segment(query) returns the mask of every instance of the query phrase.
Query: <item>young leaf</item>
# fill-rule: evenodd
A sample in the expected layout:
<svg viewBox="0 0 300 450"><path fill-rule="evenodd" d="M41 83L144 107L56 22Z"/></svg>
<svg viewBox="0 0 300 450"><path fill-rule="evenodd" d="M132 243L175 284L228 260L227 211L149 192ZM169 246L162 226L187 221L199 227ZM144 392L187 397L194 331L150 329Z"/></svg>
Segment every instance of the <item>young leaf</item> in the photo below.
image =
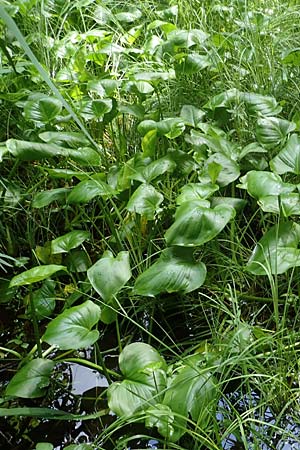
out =
<svg viewBox="0 0 300 450"><path fill-rule="evenodd" d="M153 220L156 214L159 210L159 206L163 201L164 198L162 194L157 191L151 184L142 183L136 190L132 195L129 200L127 204L126 209L131 212L139 214L145 217L149 220Z"/></svg>
<svg viewBox="0 0 300 450"><path fill-rule="evenodd" d="M75 230L70 232L51 241L51 253L54 254L69 252L70 250L75 248L82 244L84 241L90 238L90 233L86 231L79 230Z"/></svg>
<svg viewBox="0 0 300 450"><path fill-rule="evenodd" d="M91 301L89 300L80 305L67 309L49 323L42 339L49 344L58 346L60 349L65 350L85 348L95 343L99 337L99 333L97 329L92 330L93 326L100 320L101 309Z"/></svg>
<svg viewBox="0 0 300 450"><path fill-rule="evenodd" d="M96 262L87 272L88 279L95 290L98 292L105 302L107 302L115 295L116 295L131 277L131 272L129 260L129 253L124 251L119 253L115 258L110 251L106 251L103 255L101 259Z"/></svg>
<svg viewBox="0 0 300 450"><path fill-rule="evenodd" d="M175 221L165 234L165 238L168 245L190 246L193 247L202 245L212 239L220 233L226 225L235 215L235 211L231 206L225 205L216 206L214 209L207 208L202 206L202 201L195 200L193 201L184 203L178 207L175 216Z"/></svg>
<svg viewBox="0 0 300 450"><path fill-rule="evenodd" d="M50 277L57 272L62 271L67 271L67 268L64 266L52 264L47 265L35 267L19 274L12 278L10 282L10 287L27 285L30 284L41 281Z"/></svg>
<svg viewBox="0 0 300 450"><path fill-rule="evenodd" d="M134 290L138 295L155 296L164 292L170 293L175 292L179 292L188 293L200 287L204 282L206 275L206 266L201 262L196 262L193 256L191 249L176 247L172 247L164 250L157 261L138 277L135 283Z"/></svg>
<svg viewBox="0 0 300 450"><path fill-rule="evenodd" d="M284 273L291 268L300 266L300 251L298 247L300 240L300 225L293 222L282 222L275 225L267 232L264 235L256 245L247 264L247 270L255 275L280 274Z"/></svg>
<svg viewBox="0 0 300 450"><path fill-rule="evenodd" d="M45 393L50 379L51 373L55 365L54 361L38 358L31 361L21 368L14 376L9 383L6 389L6 395L11 396L15 396L25 398L35 398L42 397Z"/></svg>

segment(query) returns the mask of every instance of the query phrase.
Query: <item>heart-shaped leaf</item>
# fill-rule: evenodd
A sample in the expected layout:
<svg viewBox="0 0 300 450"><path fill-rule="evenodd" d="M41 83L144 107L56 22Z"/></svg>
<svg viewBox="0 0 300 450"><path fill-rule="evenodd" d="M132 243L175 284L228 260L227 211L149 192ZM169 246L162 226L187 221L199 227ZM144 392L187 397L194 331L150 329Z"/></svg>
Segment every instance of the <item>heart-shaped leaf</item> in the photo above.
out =
<svg viewBox="0 0 300 450"><path fill-rule="evenodd" d="M132 343L124 348L119 357L119 362L120 368L125 378L122 382L113 383L108 389L108 400L109 408L119 416L129 416L139 410L144 409L157 402L162 398L161 393L166 388L166 371L167 367L165 361L155 349L149 345L144 343Z"/></svg>
<svg viewBox="0 0 300 450"><path fill-rule="evenodd" d="M182 110L181 108L180 116L183 120L186 126L198 127L206 113L203 111L192 105L183 105Z"/></svg>
<svg viewBox="0 0 300 450"><path fill-rule="evenodd" d="M164 250L157 261L138 277L135 283L134 290L138 295L155 296L164 292L172 293L173 292L179 292L188 293L200 287L204 282L206 275L206 266L201 262L196 262L193 256L193 250L182 247L172 247Z"/></svg>
<svg viewBox="0 0 300 450"><path fill-rule="evenodd" d="M211 195L219 189L218 185L210 183L188 183L181 188L181 193L176 199L177 206L178 205L195 200L201 200L209 198ZM208 206L209 208L209 203Z"/></svg>
<svg viewBox="0 0 300 450"><path fill-rule="evenodd" d="M75 248L82 244L84 241L90 238L90 233L86 231L79 230L75 230L70 232L51 241L51 253L54 254L69 252L70 250Z"/></svg>
<svg viewBox="0 0 300 450"><path fill-rule="evenodd" d="M294 173L298 175L300 174L300 140L297 134L293 134L289 139L286 145L270 162L270 166L273 171L281 174L290 172Z"/></svg>
<svg viewBox="0 0 300 450"><path fill-rule="evenodd" d="M295 185L288 183L284 183L279 175L270 172L262 171L249 171L245 176L240 179L241 183L237 186L242 189L246 189L250 195L258 200L271 195L276 196L283 194L287 194L294 191L297 187Z"/></svg>
<svg viewBox="0 0 300 450"><path fill-rule="evenodd" d="M166 172L172 172L176 168L176 164L168 154L167 156L163 157L151 162L148 165L135 168L137 169L132 174L130 178L143 182L149 183L156 178L160 176Z"/></svg>
<svg viewBox="0 0 300 450"><path fill-rule="evenodd" d="M45 394L47 386L49 385L51 373L55 365L54 361L38 358L31 361L21 368L14 376L9 383L6 389L6 395L11 396L15 396L25 398L36 398L41 397Z"/></svg>
<svg viewBox="0 0 300 450"><path fill-rule="evenodd" d="M239 98L244 101L249 107L249 111L252 113L260 114L265 117L268 116L274 116L280 113L282 109L278 104L275 98L271 96L267 96L259 94L246 92L240 92Z"/></svg>
<svg viewBox="0 0 300 450"><path fill-rule="evenodd" d="M235 211L231 206L225 205L221 205L217 206L213 209L207 208L202 206L202 201L195 200L193 201L184 203L178 207L175 216L175 221L165 234L165 238L168 245L189 246L199 246L209 241L219 234L230 220L235 216Z"/></svg>
<svg viewBox="0 0 300 450"><path fill-rule="evenodd" d="M263 211L272 213L281 214L285 217L288 217L292 215L300 215L300 195L297 193L291 193L287 194L282 194L279 196L268 196L260 198L258 202L259 205Z"/></svg>
<svg viewBox="0 0 300 450"><path fill-rule="evenodd" d="M258 141L267 148L271 148L278 145L283 144L288 134L295 130L296 124L287 120L276 117L268 117L264 118L261 118L257 120L256 134Z"/></svg>
<svg viewBox="0 0 300 450"><path fill-rule="evenodd" d="M49 344L58 346L60 349L65 350L85 348L95 343L99 337L99 333L98 330L92 330L93 326L100 320L101 309L91 301L89 300L80 305L67 309L49 323L42 339Z"/></svg>
<svg viewBox="0 0 300 450"><path fill-rule="evenodd" d="M119 253L115 258L110 251L106 251L103 255L101 259L96 262L87 272L88 279L95 290L98 292L105 302L109 301L114 295L116 295L131 277L131 272L129 260L129 253L124 251Z"/></svg>
<svg viewBox="0 0 300 450"><path fill-rule="evenodd" d="M155 214L159 211L159 206L163 201L164 198L162 194L157 191L151 184L142 183L136 190L132 195L129 200L127 204L126 209L131 212L139 214L145 217L149 220L153 220L155 218Z"/></svg>
<svg viewBox="0 0 300 450"><path fill-rule="evenodd" d="M117 192L101 179L103 178L102 174L97 174L93 176L92 175L92 179L84 180L75 186L70 193L67 199L68 203L87 203L95 197L98 196L109 198L113 197Z"/></svg>
<svg viewBox="0 0 300 450"><path fill-rule="evenodd" d="M189 54L184 57L183 61L178 64L175 65L175 69L177 73L181 74L194 74L208 67L212 64L211 59L207 54L203 55L194 52Z"/></svg>
<svg viewBox="0 0 300 450"><path fill-rule="evenodd" d="M47 96L34 100L30 100L25 103L24 109L24 113L25 119L30 120L44 124L48 123L55 119L57 115L62 111L62 105L61 101L56 98L52 97L45 97Z"/></svg>
<svg viewBox="0 0 300 450"><path fill-rule="evenodd" d="M247 270L255 275L280 274L284 273L291 268L300 266L300 251L298 247L300 240L300 225L292 222L283 222L275 225L267 232L264 235L256 245L248 262L247 266Z"/></svg>
<svg viewBox="0 0 300 450"><path fill-rule="evenodd" d="M67 271L67 267L60 265L50 264L48 265L40 266L32 268L17 275L11 279L10 283L10 287L27 285L44 280L50 278L54 274L60 271Z"/></svg>

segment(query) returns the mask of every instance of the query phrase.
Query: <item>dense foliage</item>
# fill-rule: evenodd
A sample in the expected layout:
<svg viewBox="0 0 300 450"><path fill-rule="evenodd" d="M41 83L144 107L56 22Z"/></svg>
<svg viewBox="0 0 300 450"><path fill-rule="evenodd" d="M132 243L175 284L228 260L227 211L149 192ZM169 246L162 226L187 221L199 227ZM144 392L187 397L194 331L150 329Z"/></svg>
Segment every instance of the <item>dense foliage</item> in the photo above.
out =
<svg viewBox="0 0 300 450"><path fill-rule="evenodd" d="M115 0L0 0L0 252L1 362L5 373L1 387L0 410L6 448L67 449L122 449L155 444L150 448L187 449L257 448L280 449L289 444L299 445L299 378L298 365L299 335L300 197L300 116L299 111L300 51L298 47L300 14L298 2L221 0L188 2L184 0L123 2ZM101 372L107 384L94 399L90 413L73 397L63 408L59 400L68 392L65 368L74 363ZM63 442L33 436L32 430L53 420L95 424L84 443L66 436Z"/></svg>

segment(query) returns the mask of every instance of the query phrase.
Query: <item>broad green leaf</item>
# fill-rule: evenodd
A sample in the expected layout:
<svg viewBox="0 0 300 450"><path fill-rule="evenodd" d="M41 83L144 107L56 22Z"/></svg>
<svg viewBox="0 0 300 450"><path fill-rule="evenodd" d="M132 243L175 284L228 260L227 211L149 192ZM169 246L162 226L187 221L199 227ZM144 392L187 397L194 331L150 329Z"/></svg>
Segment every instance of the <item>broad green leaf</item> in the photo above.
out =
<svg viewBox="0 0 300 450"><path fill-rule="evenodd" d="M275 146L283 144L288 134L295 130L296 124L287 120L274 117L259 118L257 122L256 132L256 136L259 142L267 148L271 148Z"/></svg>
<svg viewBox="0 0 300 450"><path fill-rule="evenodd" d="M268 153L268 151L264 148L260 146L259 146L257 142L253 142L244 147L240 152L239 156L239 160L243 159L243 158L249 154L254 153Z"/></svg>
<svg viewBox="0 0 300 450"><path fill-rule="evenodd" d="M104 177L100 174L96 174L91 177L91 179L85 180L82 181L73 188L69 195L67 199L68 203L86 203L93 199L94 197L99 196L107 198L113 197L117 192L101 179Z"/></svg>
<svg viewBox="0 0 300 450"><path fill-rule="evenodd" d="M14 376L9 383L6 389L6 395L27 398L35 398L42 397L46 392L46 390L50 382L51 373L55 365L55 362L46 359L38 358L31 361L21 368Z"/></svg>
<svg viewBox="0 0 300 450"><path fill-rule="evenodd" d="M282 60L281 60L283 64L288 65L294 66L296 67L300 66L300 49L299 47L295 47L297 48L290 49L282 55Z"/></svg>
<svg viewBox="0 0 300 450"><path fill-rule="evenodd" d="M49 317L53 312L55 308L56 303L55 284L54 280L45 280L41 288L32 292L32 299L36 314L38 318L42 318Z"/></svg>
<svg viewBox="0 0 300 450"><path fill-rule="evenodd" d="M65 204L67 199L67 197L70 192L70 188L56 188L58 189L53 189L49 191L45 191L39 192L38 193L34 195L32 202L32 207L37 208L41 208L47 206L51 203L55 201L59 203Z"/></svg>
<svg viewBox="0 0 300 450"><path fill-rule="evenodd" d="M175 65L175 69L177 73L188 74L194 74L208 67L212 64L211 61L210 57L207 55L201 55L197 53L193 53L186 55L182 62L179 63Z"/></svg>
<svg viewBox="0 0 300 450"><path fill-rule="evenodd" d="M168 42L176 46L183 48L189 48L195 45L201 45L210 36L201 30L197 29L191 29L189 30L177 30L171 31L168 35Z"/></svg>
<svg viewBox="0 0 300 450"><path fill-rule="evenodd" d="M69 272L86 272L91 265L90 259L87 253L83 250L73 250L75 251L70 251L64 260Z"/></svg>
<svg viewBox="0 0 300 450"><path fill-rule="evenodd" d="M206 160L205 165L205 169L209 171L209 167L213 164L217 164L220 168L217 177L213 181L222 187L226 186L237 179L240 175L240 169L238 164L233 159L226 155L221 153L214 153Z"/></svg>
<svg viewBox="0 0 300 450"><path fill-rule="evenodd" d="M233 89L228 90L216 95L216 96L212 97L204 106L204 108L214 110L217 108L225 108L235 101L238 100L239 96L239 92L237 89L233 88Z"/></svg>
<svg viewBox="0 0 300 450"><path fill-rule="evenodd" d="M132 195L129 200L127 204L126 209L131 212L139 214L145 217L149 220L153 220L156 214L160 210L159 206L163 201L164 198L162 194L157 191L151 184L142 183L136 190Z"/></svg>
<svg viewBox="0 0 300 450"><path fill-rule="evenodd" d="M184 132L185 126L183 119L179 118L168 118L161 121L157 122L153 120L145 120L140 123L138 127L138 131L143 136L152 130L157 130L157 134L160 136L165 136L169 138L169 139L173 139L179 136Z"/></svg>
<svg viewBox="0 0 300 450"><path fill-rule="evenodd" d="M101 99L97 100L90 100L82 102L80 112L82 116L83 117L87 120L99 119L112 110L112 99Z"/></svg>
<svg viewBox="0 0 300 450"><path fill-rule="evenodd" d="M167 367L165 361L155 349L149 345L141 342L130 344L124 348L119 357L119 366L125 378L122 382L113 383L107 390L109 408L119 416L129 416L140 410L145 409L150 405L160 401L162 397L161 392L166 388L166 371Z"/></svg>
<svg viewBox="0 0 300 450"><path fill-rule="evenodd" d="M49 323L43 336L41 339L49 344L58 346L60 349L65 350L85 348L95 343L99 337L99 333L97 329L92 330L93 326L97 324L100 319L101 309L91 301L87 299L87 301L77 306L65 310Z"/></svg>
<svg viewBox="0 0 300 450"><path fill-rule="evenodd" d="M51 277L54 274L58 272L67 270L65 266L52 264L48 265L35 267L19 274L12 278L10 282L10 287L17 286L21 286L30 284L44 280Z"/></svg>
<svg viewBox="0 0 300 450"><path fill-rule="evenodd" d="M4 161L3 160L3 158L8 152L8 150L6 146L4 146L0 145L0 162Z"/></svg>
<svg viewBox="0 0 300 450"><path fill-rule="evenodd" d="M119 105L119 112L123 114L129 114L134 116L141 120L143 120L145 113L145 109L142 105L138 104L133 104L129 105Z"/></svg>
<svg viewBox="0 0 300 450"><path fill-rule="evenodd" d="M157 137L157 129L152 129L146 133L143 137L142 139L142 143L141 143L144 156L146 157L150 156L150 157L155 155L156 146L158 138Z"/></svg>
<svg viewBox="0 0 300 450"><path fill-rule="evenodd" d="M256 113L260 114L265 117L268 116L274 116L280 113L282 109L278 104L275 98L271 96L267 96L259 94L253 93L244 92L240 92L239 98L244 101L249 107L250 112Z"/></svg>
<svg viewBox="0 0 300 450"><path fill-rule="evenodd" d="M270 162L270 166L273 172L280 174L291 172L300 175L300 140L297 134L292 134L288 140L285 146Z"/></svg>
<svg viewBox="0 0 300 450"><path fill-rule="evenodd" d="M279 196L274 196L272 195L260 198L258 201L259 205L264 212L269 212L278 214L282 214L284 217L288 217L292 215L300 215L300 195L297 193L290 193L286 194L282 194Z"/></svg>
<svg viewBox="0 0 300 450"><path fill-rule="evenodd" d="M154 406L147 409L146 413L145 424L147 428L152 428L156 427L159 433L164 437L169 438L174 435L174 427L173 425L175 421L175 416L171 408L166 405L158 403Z"/></svg>
<svg viewBox="0 0 300 450"><path fill-rule="evenodd" d="M211 240L219 234L230 220L235 216L235 210L231 207L227 205L223 205L217 206L213 209L207 208L202 206L202 201L196 200L184 203L177 208L175 216L175 221L165 233L165 238L168 245L190 246L193 247L202 245Z"/></svg>
<svg viewBox="0 0 300 450"><path fill-rule="evenodd" d="M72 178L76 178L80 180L86 179L91 177L90 176L94 173L93 172L83 171L78 171L69 169L65 169L53 168L39 166L40 169L47 172L50 177L56 179L60 179L62 178L67 180L71 180ZM71 188L67 189L65 189L69 192ZM50 192L54 191L53 189L52 191L48 191ZM60 188L58 189L62 189L64 188Z"/></svg>
<svg viewBox="0 0 300 450"><path fill-rule="evenodd" d="M86 136L81 133L77 132L47 131L39 134L39 138L43 140L44 142L52 144L60 145L66 143L70 147L85 146L89 145L89 141Z"/></svg>
<svg viewBox="0 0 300 450"><path fill-rule="evenodd" d="M90 238L90 233L86 231L79 230L75 230L70 232L51 241L51 253L54 254L69 252L70 250L75 248L82 244L86 240Z"/></svg>
<svg viewBox="0 0 300 450"><path fill-rule="evenodd" d="M62 104L60 100L54 97L50 97L42 96L44 97L34 100L30 100L25 103L24 110L24 116L26 120L30 120L38 122L45 124L55 120L56 116L61 112L62 108Z"/></svg>
<svg viewBox="0 0 300 450"><path fill-rule="evenodd" d="M115 258L110 251L106 251L103 255L101 259L96 262L87 272L88 279L93 287L100 295L103 299L106 302L116 295L131 277L131 272L129 260L129 253L124 251L119 253Z"/></svg>
<svg viewBox="0 0 300 450"><path fill-rule="evenodd" d="M114 18L120 22L131 23L137 20L142 17L142 11L139 9L134 7L130 7L127 11L121 12L114 15Z"/></svg>
<svg viewBox="0 0 300 450"><path fill-rule="evenodd" d="M289 221L287 222L282 222L273 226L269 231L268 230L256 245L248 262L246 267L249 272L256 275L279 274L284 273L291 268L300 266L300 251L298 247L300 240L300 225Z"/></svg>
<svg viewBox="0 0 300 450"><path fill-rule="evenodd" d="M152 297L164 292L170 293L175 292L180 292L187 293L199 288L205 280L206 274L206 266L201 262L196 262L193 256L193 250L182 247L172 247L164 250L157 261L152 265L138 277L135 283L134 290L138 295L152 296Z"/></svg>
<svg viewBox="0 0 300 450"><path fill-rule="evenodd" d="M210 183L189 183L185 185L180 189L180 195L176 199L176 204L178 205L195 200L204 200L210 197L215 192L219 189L218 185Z"/></svg>
<svg viewBox="0 0 300 450"><path fill-rule="evenodd" d="M35 449L33 450L53 450L54 448L52 444L45 442L41 442L37 443Z"/></svg>
<svg viewBox="0 0 300 450"><path fill-rule="evenodd" d="M199 124L202 120L206 113L203 111L192 105L183 105L182 110L181 108L180 116L183 120L185 124L185 125L195 127L197 128Z"/></svg>
<svg viewBox="0 0 300 450"><path fill-rule="evenodd" d="M276 196L283 194L287 194L292 192L296 189L295 185L288 183L284 183L279 175L270 172L260 171L250 171L244 176L240 179L241 183L237 186L242 189L246 189L249 194L257 200L271 195Z"/></svg>
<svg viewBox="0 0 300 450"><path fill-rule="evenodd" d="M138 170L131 175L131 179L134 179L143 182L149 183L153 180L162 175L166 172L172 172L176 167L176 163L171 159L169 155L166 156L152 162L144 167L142 165L141 170Z"/></svg>

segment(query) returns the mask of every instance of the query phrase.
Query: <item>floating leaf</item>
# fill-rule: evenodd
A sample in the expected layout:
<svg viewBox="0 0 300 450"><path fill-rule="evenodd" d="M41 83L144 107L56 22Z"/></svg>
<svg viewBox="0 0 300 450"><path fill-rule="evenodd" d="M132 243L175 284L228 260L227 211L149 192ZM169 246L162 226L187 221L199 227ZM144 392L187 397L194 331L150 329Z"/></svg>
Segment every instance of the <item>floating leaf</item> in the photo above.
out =
<svg viewBox="0 0 300 450"><path fill-rule="evenodd" d="M51 253L54 254L69 252L72 249L77 247L83 243L86 240L90 238L90 233L86 231L79 230L75 230L70 232L51 241Z"/></svg>
<svg viewBox="0 0 300 450"><path fill-rule="evenodd" d="M48 265L35 267L19 274L12 278L10 282L10 287L17 286L21 286L30 284L41 281L45 279L49 278L54 274L60 271L65 271L67 270L65 266L52 264Z"/></svg>
<svg viewBox="0 0 300 450"><path fill-rule="evenodd" d="M284 273L291 268L300 266L300 251L298 247L300 240L300 226L293 222L282 222L275 225L267 232L264 235L256 245L247 264L247 270L253 274L257 275L278 274Z"/></svg>
<svg viewBox="0 0 300 450"><path fill-rule="evenodd" d="M161 398L161 392L166 388L166 374L165 372L167 367L165 361L155 349L149 345L144 343L132 343L124 348L119 357L119 364L122 372L126 379L121 382L116 382L109 386L107 393L109 408L119 416L129 416L139 410L147 408L149 405L154 404Z"/></svg>
<svg viewBox="0 0 300 450"><path fill-rule="evenodd" d="M93 287L100 295L103 299L106 302L119 292L119 291L131 277L131 272L129 260L129 253L124 251L119 253L115 258L110 251L106 251L103 255L101 259L96 262L87 272L88 279Z"/></svg>
<svg viewBox="0 0 300 450"><path fill-rule="evenodd" d="M213 209L202 206L202 201L196 200L184 203L178 207L175 216L175 221L165 234L165 238L168 245L191 246L199 246L209 241L219 234L230 220L235 216L235 210L231 207L227 205L223 205L217 206Z"/></svg>
<svg viewBox="0 0 300 450"><path fill-rule="evenodd" d="M275 117L267 117L265 118L261 118L257 120L256 134L258 141L267 148L271 148L278 145L283 144L288 134L295 130L296 124L292 122L282 119Z"/></svg>
<svg viewBox="0 0 300 450"><path fill-rule="evenodd" d="M291 172L300 175L300 140L298 135L294 134L289 138L285 147L270 161L270 165L271 169L279 174Z"/></svg>
<svg viewBox="0 0 300 450"><path fill-rule="evenodd" d="M11 396L15 396L25 398L35 398L42 397L45 393L50 381L51 373L55 365L54 361L38 358L31 361L21 368L14 376L9 383L6 389L6 395Z"/></svg>
<svg viewBox="0 0 300 450"><path fill-rule="evenodd" d="M138 295L155 296L164 292L170 293L175 292L179 292L188 293L200 287L204 282L206 275L206 266L201 262L196 262L193 256L193 252L189 249L177 247L172 247L164 250L157 261L138 277L135 283L134 290Z"/></svg>
<svg viewBox="0 0 300 450"><path fill-rule="evenodd" d="M159 210L159 206L163 201L164 198L162 194L157 191L151 184L142 183L136 190L132 195L129 200L127 204L126 209L131 212L139 214L145 217L149 220L153 220L156 214Z"/></svg>
<svg viewBox="0 0 300 450"><path fill-rule="evenodd" d="M92 330L93 326L100 320L101 309L91 301L89 299L84 303L66 310L60 314L48 324L46 331L41 339L49 344L58 346L60 349L65 350L85 348L95 343L99 337L99 333L97 329Z"/></svg>

